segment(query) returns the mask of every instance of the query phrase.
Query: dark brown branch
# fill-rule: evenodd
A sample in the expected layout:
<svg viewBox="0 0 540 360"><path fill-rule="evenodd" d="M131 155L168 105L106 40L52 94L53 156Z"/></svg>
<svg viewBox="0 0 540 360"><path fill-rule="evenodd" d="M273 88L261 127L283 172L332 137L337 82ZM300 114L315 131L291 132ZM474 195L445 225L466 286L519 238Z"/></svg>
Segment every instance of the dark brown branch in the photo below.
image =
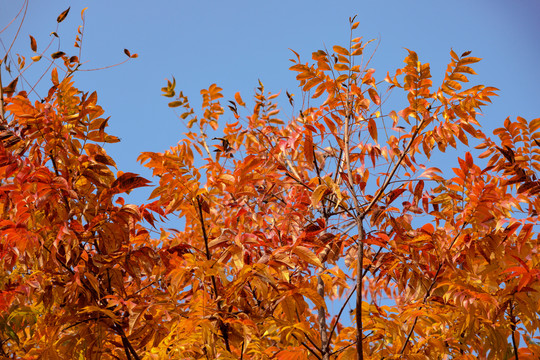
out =
<svg viewBox="0 0 540 360"><path fill-rule="evenodd" d="M130 342L121 326L115 323L113 326L113 328L121 338L123 344L127 359L129 360L132 359L132 355L134 360L141 360L141 359L136 352Z"/></svg>
<svg viewBox="0 0 540 360"><path fill-rule="evenodd" d="M323 352L321 348L310 338L308 334L304 333L305 336L309 343L313 345L313 347L317 350L322 354Z"/></svg>
<svg viewBox="0 0 540 360"><path fill-rule="evenodd" d="M512 333L511 334L513 348L514 350L515 360L519 360L519 357L517 343L515 334L516 332L516 322L517 322L513 312L514 306L513 302L509 302L509 312L511 324L511 329Z"/></svg>
<svg viewBox="0 0 540 360"><path fill-rule="evenodd" d="M322 359L319 355L303 342L301 342L301 345L313 354L317 359L322 360ZM295 334L292 334L295 339L298 340L298 339Z"/></svg>
<svg viewBox="0 0 540 360"><path fill-rule="evenodd" d="M211 257L209 247L209 241L205 226L203 212L202 208L202 204L198 195L196 198L198 207L199 217L205 245L206 258L210 261ZM226 324L219 317L218 322L218 328L220 329L225 345L226 350L230 353L231 351L229 340L228 328ZM212 275L211 280L214 292L215 299L218 299L219 296L218 291L216 280L214 275ZM221 311L221 301L218 300L217 303L218 311L222 312Z"/></svg>
<svg viewBox="0 0 540 360"><path fill-rule="evenodd" d="M331 353L330 356L331 356L335 355L339 353L356 344L357 342L355 341L351 343L350 344L343 347Z"/></svg>
<svg viewBox="0 0 540 360"><path fill-rule="evenodd" d="M357 288L357 287L356 283L351 292L340 309L336 317L336 320L331 329L329 333L329 338L331 339L343 312L348 303L354 294ZM373 264L369 264L364 271L362 275L362 278L366 276L367 272L369 271ZM373 259L374 261L378 256L382 250L382 246L375 255ZM377 271L377 267L373 272Z"/></svg>
<svg viewBox="0 0 540 360"><path fill-rule="evenodd" d="M135 294L137 294L149 287L157 283L155 282L157 281L155 281L151 282L151 283L136 291Z"/></svg>
<svg viewBox="0 0 540 360"><path fill-rule="evenodd" d="M356 314L357 336L357 354L359 360L363 360L363 353L362 338L363 332L362 309L362 288L363 276L362 272L364 259L364 246L365 234L362 222L360 219L357 224L358 224L358 228L359 240L358 244L357 269L357 279Z"/></svg>

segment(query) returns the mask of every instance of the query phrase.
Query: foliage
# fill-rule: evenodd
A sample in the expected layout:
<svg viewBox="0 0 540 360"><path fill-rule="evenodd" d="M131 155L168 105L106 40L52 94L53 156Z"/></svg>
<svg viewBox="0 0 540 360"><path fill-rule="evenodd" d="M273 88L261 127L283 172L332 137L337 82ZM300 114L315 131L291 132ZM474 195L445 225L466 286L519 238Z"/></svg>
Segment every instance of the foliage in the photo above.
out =
<svg viewBox="0 0 540 360"><path fill-rule="evenodd" d="M191 129L177 145L162 153L142 153L138 159L159 179L146 205L127 204L122 195L150 182L135 174L116 171L116 164L102 146L119 140L105 132L108 121L94 94L76 90L73 78L82 63L64 53L51 55L52 61L63 60L64 75L60 78L56 67L51 72L52 85L45 100L32 102L27 92L7 88L0 132L1 265L0 286L0 352L4 358L37 359L369 359L537 359L540 355L538 342L540 274L537 231L540 158L540 120L507 119L493 140L480 130L479 112L495 94L495 87L466 86L478 58L452 52L442 84L433 87L429 66L409 49L402 68L378 82L364 52L369 42L351 36L348 46L313 52L311 63L304 63L296 52L291 70L298 74L303 103L298 110L294 94L285 93L297 116L291 119L279 118L278 95L267 92L260 81L249 108L239 93L224 105L222 91L216 84L200 92L204 102L199 116L183 93L176 94L174 78L162 90ZM470 151L458 158L452 174L432 166L448 148L468 147L471 141L484 151L476 160ZM398 111L385 111L385 97L391 92L404 94L409 105ZM183 230L167 230L159 226L176 217L182 219ZM236 122L222 124L226 104ZM358 25L351 19L351 35ZM341 307L333 313L331 303Z"/></svg>

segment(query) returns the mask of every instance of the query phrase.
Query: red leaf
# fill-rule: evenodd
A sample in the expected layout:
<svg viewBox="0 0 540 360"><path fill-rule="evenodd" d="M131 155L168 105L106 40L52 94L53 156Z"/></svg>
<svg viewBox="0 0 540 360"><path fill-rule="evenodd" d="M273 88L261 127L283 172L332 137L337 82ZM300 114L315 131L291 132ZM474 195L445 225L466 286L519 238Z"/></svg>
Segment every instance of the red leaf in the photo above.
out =
<svg viewBox="0 0 540 360"><path fill-rule="evenodd" d="M135 188L147 186L151 182L146 179L135 174L130 172L126 172L116 179L111 186L111 189L115 189L118 192L128 192Z"/></svg>

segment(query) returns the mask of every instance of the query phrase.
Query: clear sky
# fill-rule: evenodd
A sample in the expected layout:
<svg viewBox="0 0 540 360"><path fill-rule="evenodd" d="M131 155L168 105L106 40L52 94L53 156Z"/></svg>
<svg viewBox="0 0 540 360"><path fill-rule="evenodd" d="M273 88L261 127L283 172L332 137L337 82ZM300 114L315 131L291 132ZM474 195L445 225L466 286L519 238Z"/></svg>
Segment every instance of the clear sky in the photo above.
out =
<svg viewBox="0 0 540 360"><path fill-rule="evenodd" d="M100 0L56 1L29 0L28 12L12 52L32 56L28 34L36 38L39 52L45 47L56 27L56 17L70 5L72 9L65 21L59 25L60 49L71 55L76 54L73 44L82 9L87 6L82 60L87 61L82 70L110 65L125 59L124 47L140 57L116 68L93 72L81 72L76 77L76 86L85 91L97 91L100 104L111 118L109 132L123 139L121 143L107 146L107 150L117 162L120 170L150 175L135 161L141 151L162 151L177 143L186 129L161 95L160 88L165 85L165 79L175 75L178 90L183 90L196 108L200 102L199 90L215 82L224 89L225 100L231 99L235 91L240 91L245 99L250 97L260 78L269 91L299 93L294 73L288 70L293 48L306 61L310 60L312 51L338 44L346 46L349 38L348 18L357 14L360 25L355 35L381 40L372 64L377 69L376 78L382 80L387 72L402 66L407 48L417 51L421 61L431 63L435 84L443 77L451 47L459 54L466 51L485 59L474 67L478 74L475 82L500 88L500 95L491 106L485 108L484 124L489 130L501 125L506 116L522 116L530 120L540 116L540 66L540 0L470 0L446 1L431 0L327 1L312 0L234 1L176 1ZM0 0L0 29L5 27L18 12L23 4L23 0ZM13 39L21 17L1 34L0 54L2 58ZM285 116L291 112L284 95L281 101ZM233 120L232 114L227 112L222 121ZM43 81L43 89L50 85L48 75ZM3 70L4 87L10 76ZM36 80L29 71L25 76L30 81ZM47 54L58 50L56 42ZM47 61L41 60L42 70Z"/></svg>

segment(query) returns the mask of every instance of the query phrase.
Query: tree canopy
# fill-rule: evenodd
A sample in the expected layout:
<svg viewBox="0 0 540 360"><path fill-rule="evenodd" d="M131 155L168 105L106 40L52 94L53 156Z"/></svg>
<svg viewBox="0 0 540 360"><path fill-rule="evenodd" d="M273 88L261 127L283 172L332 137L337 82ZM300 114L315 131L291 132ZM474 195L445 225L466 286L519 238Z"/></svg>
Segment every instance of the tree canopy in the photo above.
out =
<svg viewBox="0 0 540 360"><path fill-rule="evenodd" d="M437 359L539 359L540 273L537 226L540 186L540 119L508 119L490 135L483 133L479 115L497 91L495 87L467 84L480 58L451 50L442 82L432 83L430 65L408 49L401 69L381 75L371 68L372 42L355 35L358 22L351 17L349 43L314 52L308 62L293 51L291 68L299 83L298 95L286 92L286 103L277 104L278 93L269 92L261 81L253 96L237 93L228 101L217 84L201 90L202 108L193 110L185 93L177 90L174 77L160 90L188 127L176 146L162 152L142 152L138 160L153 172L152 182L134 173L121 171L103 147L120 140L107 132L108 120L95 92L75 88L80 57L62 51L38 54L35 39L31 37L32 63L49 59L51 88L43 100L17 88L17 76L29 66L21 55L11 83L3 84L0 133L0 355L7 359ZM130 204L126 199L131 190L152 185L151 197L145 204ZM407 102L404 108L389 109L395 96ZM74 50L78 52L83 31L79 27ZM444 156L448 149L459 149L461 156ZM172 221L183 224L181 229L169 229ZM60 24L68 14L69 9L57 16ZM138 56L125 50L129 60Z"/></svg>

